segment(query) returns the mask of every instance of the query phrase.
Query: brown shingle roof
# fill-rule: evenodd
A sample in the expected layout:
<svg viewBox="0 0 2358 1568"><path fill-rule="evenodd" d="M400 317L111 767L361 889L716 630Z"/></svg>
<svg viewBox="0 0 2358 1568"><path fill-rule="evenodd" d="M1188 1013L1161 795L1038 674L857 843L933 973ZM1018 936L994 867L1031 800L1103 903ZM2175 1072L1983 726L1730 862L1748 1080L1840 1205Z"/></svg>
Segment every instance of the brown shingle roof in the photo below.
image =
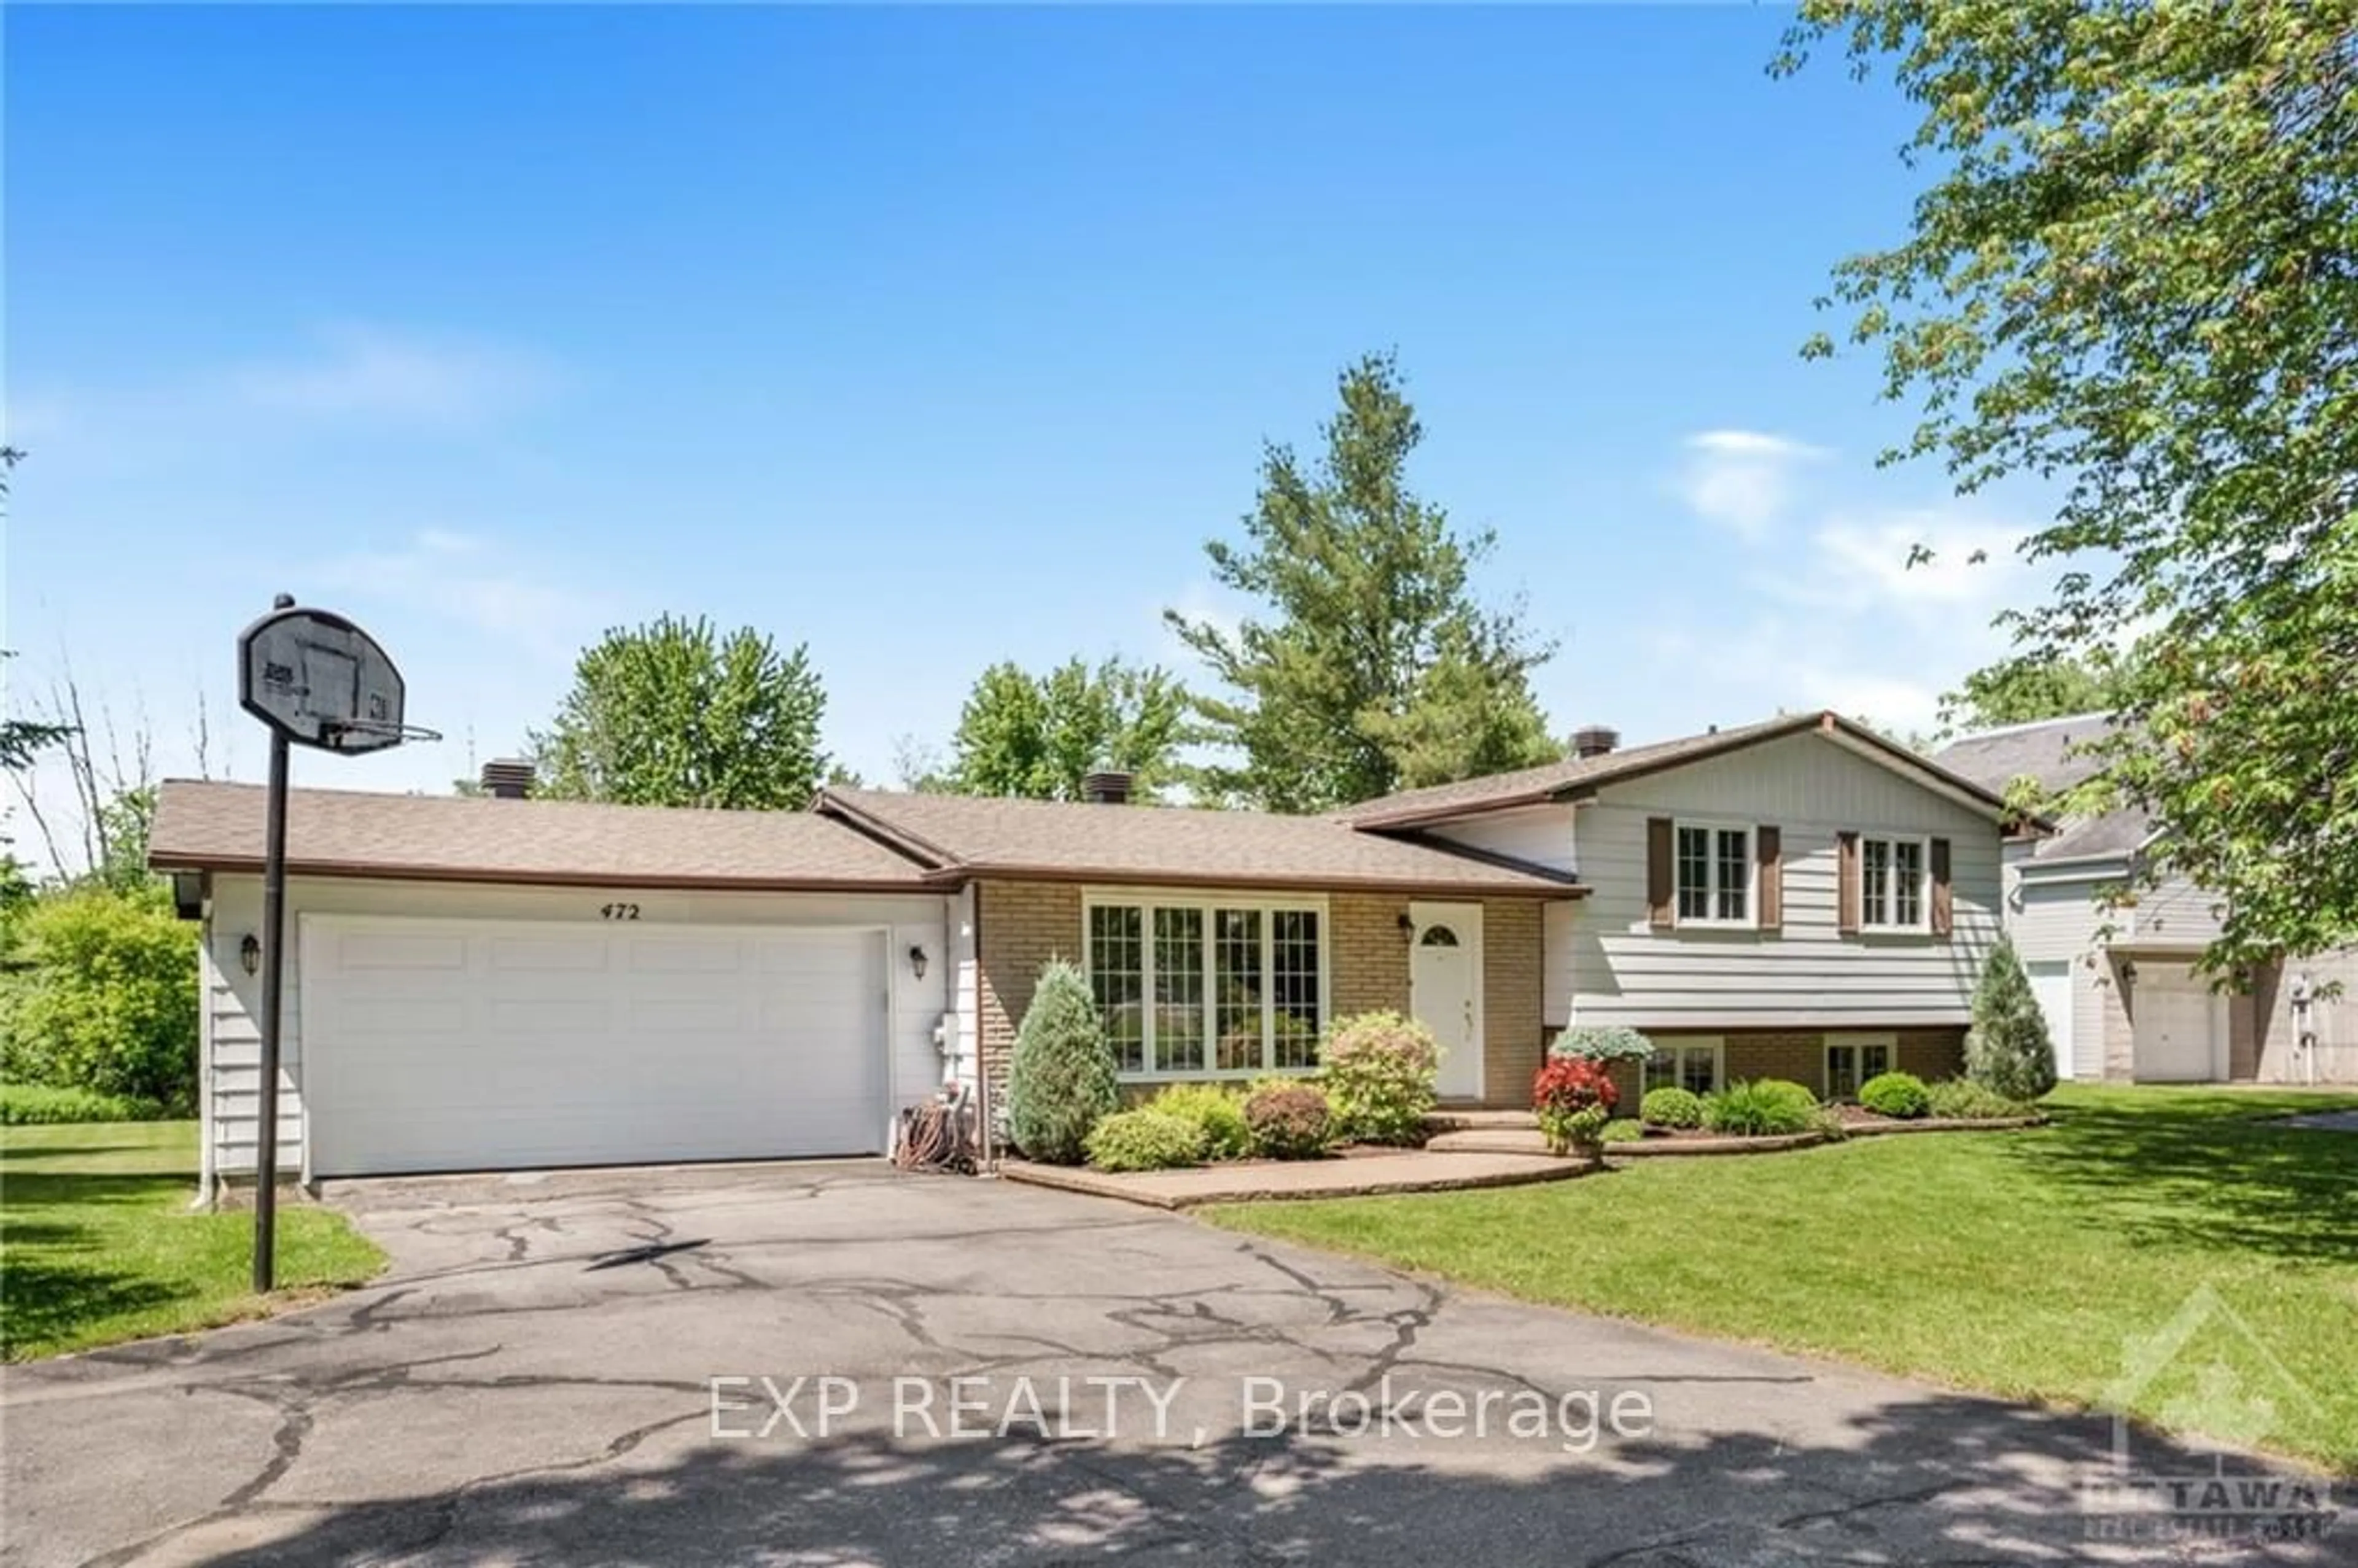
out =
<svg viewBox="0 0 2358 1568"><path fill-rule="evenodd" d="M298 789L289 795L288 862L297 872L480 881L683 887L915 890L925 885L922 868L843 824L807 813L704 810ZM257 869L263 857L265 790L252 784L173 780L161 785L150 842L149 863L159 869Z"/></svg>
<svg viewBox="0 0 2358 1568"><path fill-rule="evenodd" d="M2000 796L1887 739L1866 726L1827 710L1793 715L1613 752L1597 757L1568 759L1541 766L1396 794L1347 807L1336 814L1336 819L1364 829L1398 829L1520 806L1542 804L1586 790L1665 770L1792 734L1817 730L1839 738L1919 779L1967 797L1994 815L2004 809Z"/></svg>
<svg viewBox="0 0 2358 1568"><path fill-rule="evenodd" d="M1134 805L1076 804L829 788L818 807L857 822L948 872L1002 874L1063 880L1123 880L1191 885L1350 888L1571 896L1581 890L1553 873L1363 831L1329 818Z"/></svg>

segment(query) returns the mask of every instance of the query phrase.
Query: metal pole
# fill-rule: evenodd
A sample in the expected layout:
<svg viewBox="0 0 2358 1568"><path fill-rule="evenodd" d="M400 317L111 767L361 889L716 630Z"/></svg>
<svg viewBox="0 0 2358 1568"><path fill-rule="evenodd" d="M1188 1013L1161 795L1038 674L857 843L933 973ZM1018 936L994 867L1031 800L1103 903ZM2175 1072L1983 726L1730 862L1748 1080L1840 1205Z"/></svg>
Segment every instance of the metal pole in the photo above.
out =
<svg viewBox="0 0 2358 1568"><path fill-rule="evenodd" d="M273 1289L276 1173L278 1089L281 1037L287 797L288 789L289 741L284 733L274 730L270 745L263 901L261 1054L257 1127L253 1286L258 1293Z"/></svg>

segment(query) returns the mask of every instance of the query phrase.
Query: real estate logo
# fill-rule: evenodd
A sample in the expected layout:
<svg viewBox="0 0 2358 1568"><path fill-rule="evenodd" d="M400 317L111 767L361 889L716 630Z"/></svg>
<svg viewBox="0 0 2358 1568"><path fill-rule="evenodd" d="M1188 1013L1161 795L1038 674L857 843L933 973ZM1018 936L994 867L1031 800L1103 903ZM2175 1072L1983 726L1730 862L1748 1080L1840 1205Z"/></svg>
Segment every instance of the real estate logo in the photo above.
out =
<svg viewBox="0 0 2358 1568"><path fill-rule="evenodd" d="M2315 1398L2207 1282L2194 1289L2168 1323L2152 1334L2125 1341L2122 1374L2104 1390L2099 1407L2112 1413L2110 1460L2082 1478L2080 1499L2091 1540L2147 1541L2317 1540L2328 1532L2339 1514L2331 1481L2254 1456L2248 1450L2281 1430L2289 1416L2320 1414ZM2201 1434L2201 1440L2167 1440L2140 1433L2126 1412L2141 1405L2155 1409L2163 1425Z"/></svg>

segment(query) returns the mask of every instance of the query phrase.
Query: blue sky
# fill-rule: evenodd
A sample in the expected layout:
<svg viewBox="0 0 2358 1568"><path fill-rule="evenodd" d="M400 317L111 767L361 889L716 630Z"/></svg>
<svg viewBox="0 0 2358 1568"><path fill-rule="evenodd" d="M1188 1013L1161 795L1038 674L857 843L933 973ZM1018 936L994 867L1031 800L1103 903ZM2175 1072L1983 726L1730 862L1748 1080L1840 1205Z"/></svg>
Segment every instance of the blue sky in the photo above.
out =
<svg viewBox="0 0 2358 1568"><path fill-rule="evenodd" d="M1952 499L1935 469L1877 473L1872 455L1900 426L1869 362L1800 361L1829 263L1901 230L1910 196L1904 103L1834 67L1768 81L1782 12L1733 7L1505 9L121 8L11 8L5 19L7 438L27 449L7 536L5 637L18 703L70 664L127 726L144 710L162 772L186 772L198 692L213 707L212 767L255 775L260 731L228 710L233 633L281 588L362 619L405 665L414 718L451 738L363 761L303 758L299 781L370 787L434 786L518 742L557 703L576 649L605 626L682 611L808 643L831 692L827 743L871 779L889 780L897 738L939 742L983 665L1117 653L1183 665L1159 611L1237 611L1212 590L1200 546L1249 509L1263 438L1313 443L1339 366L1368 349L1396 348L1429 431L1418 487L1501 541L1485 581L1563 643L1538 686L1558 729L1607 721L1636 740L1824 704L1907 726L1996 644L1987 617L2029 579L2002 558L2028 513ZM1951 546L1933 570L1901 571L1914 537Z"/></svg>

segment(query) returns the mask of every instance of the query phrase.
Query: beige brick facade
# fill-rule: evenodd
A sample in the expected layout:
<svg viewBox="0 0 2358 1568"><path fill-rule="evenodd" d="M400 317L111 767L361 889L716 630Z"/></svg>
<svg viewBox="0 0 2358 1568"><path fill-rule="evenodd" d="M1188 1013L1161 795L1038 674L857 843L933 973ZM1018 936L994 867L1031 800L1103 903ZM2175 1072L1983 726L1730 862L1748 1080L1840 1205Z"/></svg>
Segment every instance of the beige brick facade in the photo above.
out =
<svg viewBox="0 0 2358 1568"><path fill-rule="evenodd" d="M1080 888L1065 883L989 881L977 884L978 1000L982 1062L995 1099L1002 1093L1017 1028L1031 1001L1040 968L1055 957L1080 963L1083 950Z"/></svg>
<svg viewBox="0 0 2358 1568"><path fill-rule="evenodd" d="M1082 889L1076 884L988 880L978 884L978 987L982 1058L995 1095L1002 1093L1014 1039L1042 965L1057 957L1079 963L1083 953ZM1484 1033L1485 1098L1494 1103L1524 1104L1542 1052L1542 906L1531 899L1484 900ZM1330 894L1327 962L1331 1016L1341 1018L1373 1010L1411 1011L1410 951L1403 926L1410 903L1406 895L1353 892Z"/></svg>

